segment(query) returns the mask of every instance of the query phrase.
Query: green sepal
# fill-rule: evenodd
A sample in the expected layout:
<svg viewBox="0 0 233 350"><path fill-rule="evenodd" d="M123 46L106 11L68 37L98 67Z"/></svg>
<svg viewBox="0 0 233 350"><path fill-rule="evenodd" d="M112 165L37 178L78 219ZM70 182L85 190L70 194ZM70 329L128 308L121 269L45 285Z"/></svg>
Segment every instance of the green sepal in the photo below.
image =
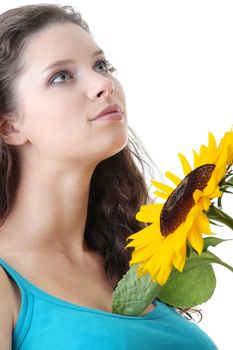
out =
<svg viewBox="0 0 233 350"><path fill-rule="evenodd" d="M162 286L157 283L153 283L149 274L147 273L139 277L137 273L140 264L133 264L129 270L119 282L116 289L113 293L112 308L112 312L125 315L139 315L149 306L152 301L159 293L162 287Z"/></svg>
<svg viewBox="0 0 233 350"><path fill-rule="evenodd" d="M220 225L213 221L209 219L209 223L216 226L221 227L224 225Z"/></svg>
<svg viewBox="0 0 233 350"><path fill-rule="evenodd" d="M221 180L219 184L220 188L220 190L222 193L222 194L217 200L218 207L222 208L222 197L224 193L233 193L230 191L228 191L228 188L233 188L233 170L231 170L231 166L229 166L226 173L225 177Z"/></svg>
<svg viewBox="0 0 233 350"><path fill-rule="evenodd" d="M233 231L233 218L232 218L227 214L221 210L222 209L216 207L213 205L211 205L208 210L206 214L209 219L212 220L222 223L227 226L231 228Z"/></svg>
<svg viewBox="0 0 233 350"><path fill-rule="evenodd" d="M207 250L204 254L203 252L200 257L202 257L203 256L207 261L208 257L211 261L212 259L212 263L217 263L225 267L231 271L232 273L233 271L233 267L228 264L224 262L214 254L211 252Z"/></svg>

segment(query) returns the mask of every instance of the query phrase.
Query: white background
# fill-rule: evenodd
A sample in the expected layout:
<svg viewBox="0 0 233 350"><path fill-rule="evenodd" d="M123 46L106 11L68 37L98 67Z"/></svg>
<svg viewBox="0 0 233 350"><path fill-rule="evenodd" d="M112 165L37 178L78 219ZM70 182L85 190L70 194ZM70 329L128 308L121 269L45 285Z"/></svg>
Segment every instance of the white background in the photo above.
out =
<svg viewBox="0 0 233 350"><path fill-rule="evenodd" d="M129 123L141 138L147 150L162 173L169 169L179 176L183 176L177 153L182 151L192 163L192 149L199 150L200 145L207 142L208 131L212 130L218 141L233 123L233 1L183 0L158 1L148 0L141 1L111 0L70 0L66 1L46 1L50 3L58 3L74 6L88 23L95 39L100 47L105 51L107 58L118 68L118 78L125 88ZM221 266L214 265L217 278L217 285L214 295L207 303L200 306L204 317L199 325L216 343L221 350L233 350L232 323L233 301L233 277L230 271ZM233 266L233 242L226 242L211 251ZM8 1L0 4L0 11L26 4L41 3L37 1ZM226 228L218 229L218 236L224 238L233 238L233 232ZM223 201L225 210L232 215L233 199L229 196Z"/></svg>

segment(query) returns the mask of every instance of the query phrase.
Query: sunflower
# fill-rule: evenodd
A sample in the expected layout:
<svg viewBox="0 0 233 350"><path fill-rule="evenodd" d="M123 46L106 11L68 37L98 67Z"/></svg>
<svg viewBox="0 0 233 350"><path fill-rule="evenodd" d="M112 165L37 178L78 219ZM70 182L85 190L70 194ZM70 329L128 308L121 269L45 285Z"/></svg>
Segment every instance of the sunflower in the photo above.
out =
<svg viewBox="0 0 233 350"><path fill-rule="evenodd" d="M136 220L151 224L127 238L132 240L126 247L134 247L130 264L141 263L137 272L139 277L148 272L151 276L152 282L157 282L161 285L165 284L172 270L173 266L181 272L185 264L187 252L187 241L199 255L202 253L204 244L203 234L209 235L212 234L209 221L206 213L212 203L212 199L220 197L222 194L219 184L226 174L233 161L233 130L225 133L218 147L212 133L209 131L208 140L208 146L202 145L200 148L199 154L193 150L194 165L193 170L183 153L179 155L180 161L182 165L185 178L182 180L170 172L166 172L165 176L175 184L175 188L166 185L162 183L151 180L152 184L160 191L155 191L154 194L163 199L165 203L154 203L141 206L140 210L136 215Z"/></svg>

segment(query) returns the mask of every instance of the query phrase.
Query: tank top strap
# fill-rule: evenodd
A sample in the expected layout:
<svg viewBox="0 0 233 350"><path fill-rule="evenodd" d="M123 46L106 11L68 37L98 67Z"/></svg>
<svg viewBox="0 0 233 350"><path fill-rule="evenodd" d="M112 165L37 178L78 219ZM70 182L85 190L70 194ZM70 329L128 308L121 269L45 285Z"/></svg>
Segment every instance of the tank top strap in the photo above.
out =
<svg viewBox="0 0 233 350"><path fill-rule="evenodd" d="M27 285L25 280L8 264L4 260L0 258L0 264L10 278L16 283L19 288L21 295L21 301L20 310L15 327L13 331L12 342L13 349L19 349L22 342L28 330L30 323L33 311L33 296L30 289Z"/></svg>

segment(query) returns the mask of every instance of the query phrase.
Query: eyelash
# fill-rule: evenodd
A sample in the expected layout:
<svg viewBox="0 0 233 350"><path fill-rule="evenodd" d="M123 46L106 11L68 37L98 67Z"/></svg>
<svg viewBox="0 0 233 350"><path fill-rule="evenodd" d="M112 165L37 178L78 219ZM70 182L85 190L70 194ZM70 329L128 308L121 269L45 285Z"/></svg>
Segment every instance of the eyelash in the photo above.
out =
<svg viewBox="0 0 233 350"><path fill-rule="evenodd" d="M112 73L117 71L117 69L106 59L100 59L102 60L98 60L95 64L95 66L99 64L104 63L106 68L105 68L104 72L108 72ZM61 84L59 83L55 83L53 82L56 78L65 73L69 73L67 74L71 75L73 74L70 74L70 72L66 70L61 70L63 71L60 71L53 76L52 79L49 80L49 84Z"/></svg>

